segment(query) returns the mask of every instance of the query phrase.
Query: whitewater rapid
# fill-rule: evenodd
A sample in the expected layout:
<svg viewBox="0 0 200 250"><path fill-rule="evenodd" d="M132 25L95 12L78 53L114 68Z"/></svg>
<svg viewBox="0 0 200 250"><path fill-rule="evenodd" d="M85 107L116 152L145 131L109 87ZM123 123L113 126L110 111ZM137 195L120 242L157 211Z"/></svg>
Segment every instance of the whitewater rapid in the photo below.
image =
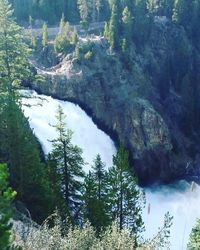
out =
<svg viewBox="0 0 200 250"><path fill-rule="evenodd" d="M25 90L20 93L31 98L22 98L23 111L26 117L29 117L29 123L35 134L38 138L46 155L52 150L52 145L51 141L57 137L55 129L52 125L56 125L56 120L55 116L59 104L61 106L65 114L66 118L65 120L67 127L73 131L72 142L73 144L78 146L83 149L83 157L86 163L85 169L86 173L90 168L93 163L93 161L97 154L100 154L103 162L105 162L107 167L110 167L112 164L112 158L116 151L115 146L113 142L108 135L107 135L102 131L94 124L92 120L79 106L72 103L58 100L52 98L44 95L39 95L34 91Z"/></svg>
<svg viewBox="0 0 200 250"><path fill-rule="evenodd" d="M22 101L24 113L26 117L29 117L29 122L31 127L41 143L41 144L46 155L51 151L52 147L50 140L54 139L56 135L55 129L50 125L54 125L56 121L55 116L58 105L62 107L66 116L66 122L69 129L74 130L72 142L83 149L83 156L87 164L85 168L86 173L90 168L96 155L99 153L108 168L112 165L112 158L116 151L113 141L93 123L92 119L78 106L69 102L60 101L43 95L39 95L33 91L22 91L23 94L33 98L23 98ZM190 184L184 181L181 181L173 185L165 186L155 186L145 190L146 194L147 205L151 203L151 210L149 215L147 212L147 208L144 209L143 216L145 223L146 230L145 237L151 238L157 232L159 227L161 227L164 219L164 215L168 210L173 217L174 217L171 229L171 250L186 250L188 239L192 228L195 224L196 219L200 216L200 211L199 207L200 203L200 188L197 184L192 191Z"/></svg>

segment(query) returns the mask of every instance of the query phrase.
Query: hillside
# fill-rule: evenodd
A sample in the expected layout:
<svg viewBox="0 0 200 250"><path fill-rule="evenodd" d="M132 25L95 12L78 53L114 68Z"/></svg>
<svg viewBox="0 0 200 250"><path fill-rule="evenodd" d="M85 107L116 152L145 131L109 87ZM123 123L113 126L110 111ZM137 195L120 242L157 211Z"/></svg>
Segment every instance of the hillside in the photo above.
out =
<svg viewBox="0 0 200 250"><path fill-rule="evenodd" d="M92 57L78 59L74 53L70 53L56 62L53 55L52 59L52 47L37 51L34 63L39 64L38 72L46 77L45 83L30 83L31 87L44 94L51 95L60 99L69 100L79 104L96 120L100 127L109 133L116 142L120 141L128 147L131 153L131 160L139 178L140 183L145 184L157 181L169 182L178 178L190 178L199 175L199 149L198 145L199 137L199 129L197 125L199 120L199 87L197 83L199 78L199 69L200 57L199 50L193 43L182 26L173 23L165 17L156 16L147 41L141 46L132 45L127 53L110 52L109 45L103 37L99 36L84 40L82 47L87 51L92 51ZM54 66L50 67L52 61Z"/></svg>

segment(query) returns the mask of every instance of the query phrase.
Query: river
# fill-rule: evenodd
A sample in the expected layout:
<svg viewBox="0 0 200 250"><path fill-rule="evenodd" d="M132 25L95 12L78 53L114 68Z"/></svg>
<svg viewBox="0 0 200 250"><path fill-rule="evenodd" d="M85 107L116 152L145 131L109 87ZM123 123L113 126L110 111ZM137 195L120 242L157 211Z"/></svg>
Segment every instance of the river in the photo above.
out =
<svg viewBox="0 0 200 250"><path fill-rule="evenodd" d="M43 95L39 95L34 91L21 91L25 95L32 98L22 98L23 109L25 116L29 118L29 122L31 127L41 143L41 144L46 155L51 151L52 146L50 140L54 139L56 135L55 130L51 125L55 125L55 116L58 105L61 105L66 115L66 122L69 129L74 130L72 142L83 149L83 157L87 163L85 169L86 173L89 170L95 156L99 153L108 168L112 165L112 157L116 151L115 146L111 138L98 128L91 119L79 106L72 103L58 100ZM200 211L199 207L200 203L200 188L197 184L192 191L190 184L185 181L180 181L172 185L164 186L156 186L156 185L145 190L146 192L147 205L151 203L151 210L149 215L146 207L143 212L143 217L146 229L145 236L149 238L155 234L162 225L164 215L168 210L173 217L174 217L171 229L171 250L186 250L188 239L192 228L195 224L196 219L200 216Z"/></svg>

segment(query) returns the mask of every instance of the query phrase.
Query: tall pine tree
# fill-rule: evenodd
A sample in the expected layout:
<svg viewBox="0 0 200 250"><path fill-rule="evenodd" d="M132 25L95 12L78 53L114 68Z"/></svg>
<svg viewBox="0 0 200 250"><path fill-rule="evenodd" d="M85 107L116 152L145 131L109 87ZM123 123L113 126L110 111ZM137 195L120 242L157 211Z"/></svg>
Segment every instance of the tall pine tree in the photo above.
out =
<svg viewBox="0 0 200 250"><path fill-rule="evenodd" d="M90 222L92 226L96 229L98 233L104 228L108 225L110 224L110 220L108 211L107 200L107 189L106 178L105 165L102 161L100 155L97 155L97 156L94 161L94 164L92 168L92 172L90 172L87 176L85 180L85 190L84 194L85 210L85 216Z"/></svg>
<svg viewBox="0 0 200 250"><path fill-rule="evenodd" d="M72 139L72 131L66 128L65 117L64 113L61 107L62 106L58 106L57 114L56 115L57 123L53 126L57 133L57 138L52 141L53 149L50 155L51 159L56 165L56 172L58 175L58 180L60 184L60 191L65 201L65 204L68 210L68 216L76 222L79 218L80 211L82 204L81 197L82 189L82 185L84 174L82 168L84 164L84 161L82 157L82 150L78 146L74 146L71 141Z"/></svg>
<svg viewBox="0 0 200 250"><path fill-rule="evenodd" d="M144 195L142 191L138 188L135 176L131 173L128 158L128 153L125 148L121 145L118 150L116 156L113 156L113 167L109 171L108 181L109 185L108 196L110 200L110 215L113 220L118 219L120 229L127 227L131 230L135 237L138 238L139 234L143 229L142 212L142 208L144 204Z"/></svg>

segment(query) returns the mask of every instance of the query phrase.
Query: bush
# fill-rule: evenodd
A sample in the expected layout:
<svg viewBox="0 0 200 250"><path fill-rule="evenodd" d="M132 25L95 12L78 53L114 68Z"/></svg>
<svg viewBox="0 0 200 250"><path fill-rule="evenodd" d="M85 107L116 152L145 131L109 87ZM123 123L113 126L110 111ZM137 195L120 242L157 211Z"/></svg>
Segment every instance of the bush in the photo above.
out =
<svg viewBox="0 0 200 250"><path fill-rule="evenodd" d="M135 246L135 239L128 228L121 230L120 231L118 223L114 223L110 226L103 232L97 238L94 228L87 222L82 228L69 226L68 232L63 236L61 223L59 218L55 213L54 227L49 228L48 224L48 220L44 223L42 227L38 231L32 230L26 242L21 245L24 250L36 250L40 249L47 250L75 250L79 249L84 250L114 250L112 249L121 250L159 250L163 249L164 250L169 249L168 246L169 228L171 225L171 217L167 214L165 218L164 226L160 229L158 233L153 239L146 242L141 243L140 247ZM52 220L52 216L50 219Z"/></svg>
<svg viewBox="0 0 200 250"><path fill-rule="evenodd" d="M200 248L200 219L198 219L198 220L195 227L191 230L193 231L191 232L189 241L188 246L188 250L199 250Z"/></svg>
<svg viewBox="0 0 200 250"><path fill-rule="evenodd" d="M88 60L92 58L94 54L92 53L94 52L88 51L84 56L85 59Z"/></svg>

